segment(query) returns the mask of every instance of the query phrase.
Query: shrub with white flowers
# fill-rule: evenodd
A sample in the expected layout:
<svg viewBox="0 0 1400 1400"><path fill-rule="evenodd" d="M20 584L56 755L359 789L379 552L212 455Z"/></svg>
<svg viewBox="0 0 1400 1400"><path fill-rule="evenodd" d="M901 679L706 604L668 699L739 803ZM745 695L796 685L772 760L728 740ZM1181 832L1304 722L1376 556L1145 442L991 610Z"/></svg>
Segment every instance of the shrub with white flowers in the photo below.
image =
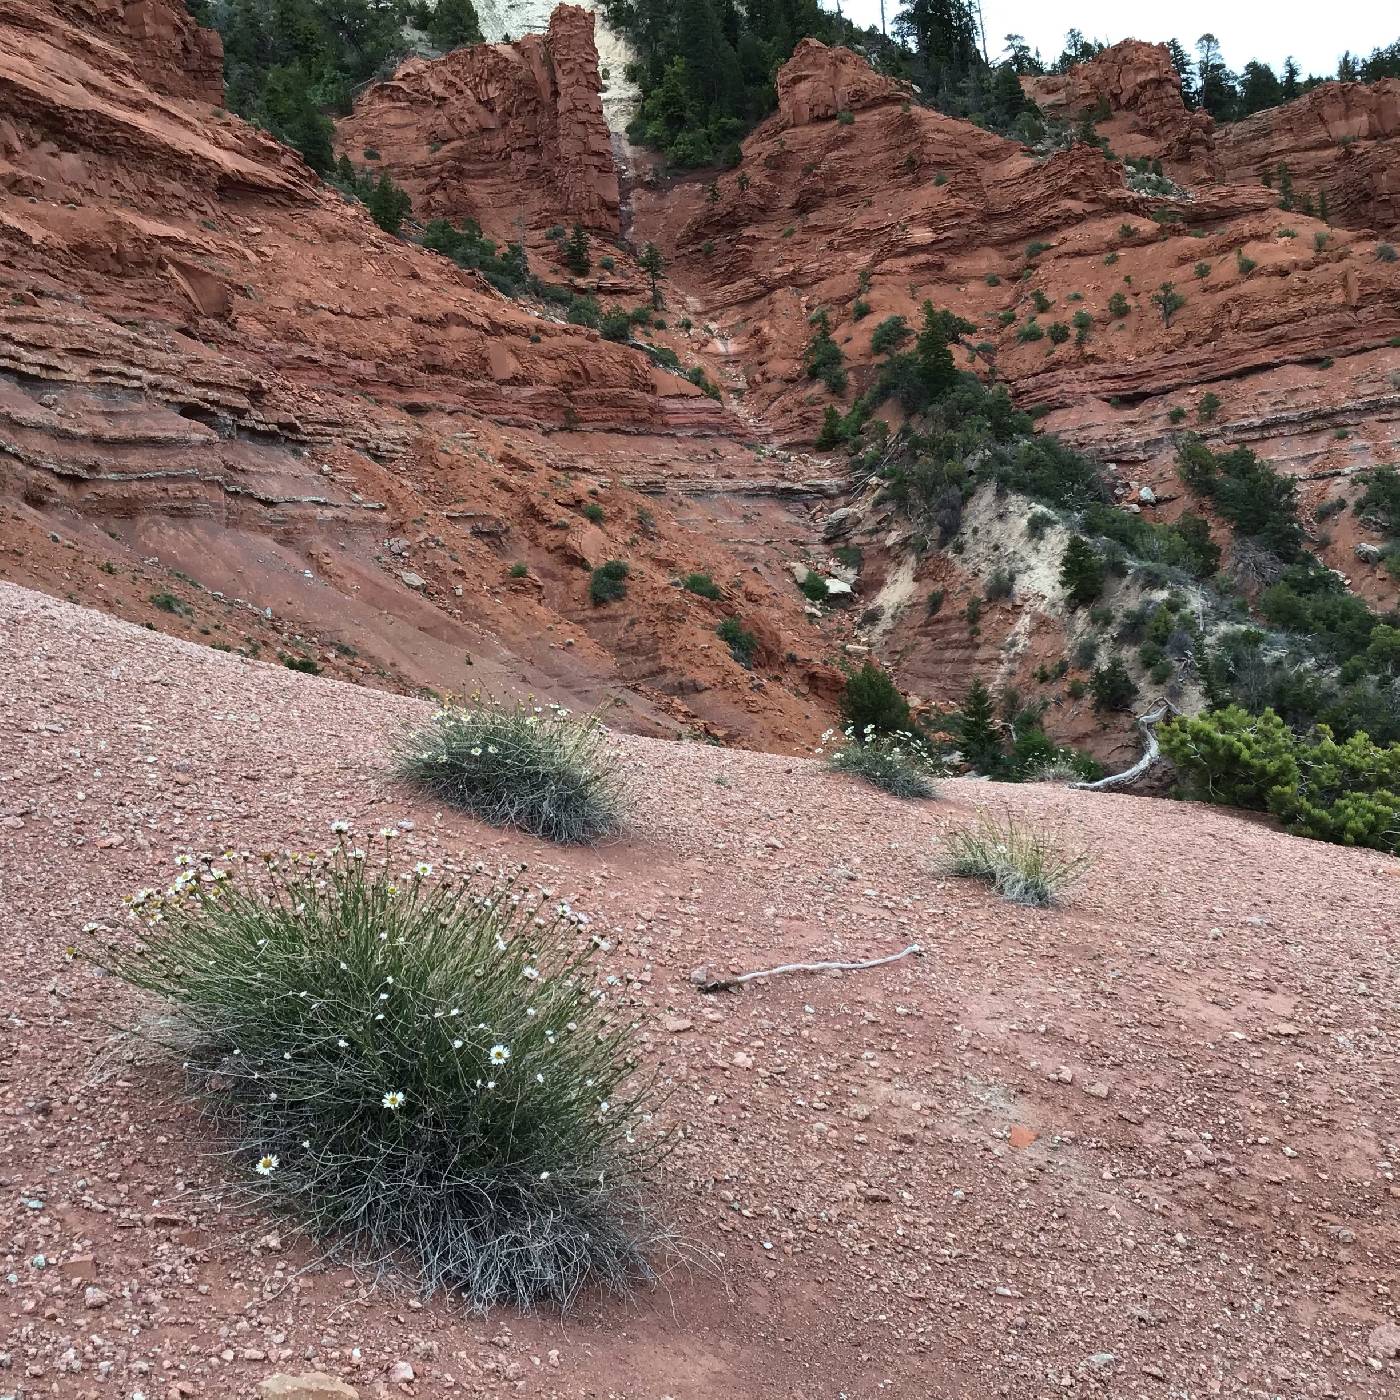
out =
<svg viewBox="0 0 1400 1400"><path fill-rule="evenodd" d="M475 697L464 703L444 706L423 722L405 729L396 740L394 757L397 774L439 799L463 808L492 825L515 828L565 844L587 843L620 831L622 799L616 761L609 748L607 733L595 715L577 717L559 706L502 705Z"/></svg>
<svg viewBox="0 0 1400 1400"><path fill-rule="evenodd" d="M1092 864L1091 854L1066 849L1055 837L1019 823L1009 815L999 821L982 811L974 825L949 832L947 868L950 874L984 880L1009 902L1040 907L1052 905L1069 888L1080 880Z"/></svg>
<svg viewBox="0 0 1400 1400"><path fill-rule="evenodd" d="M142 939L97 957L119 976L163 1002L150 1033L183 1062L188 1086L217 1126L233 1169L267 1207L278 1207L358 1262L413 1268L426 1287L457 1290L477 1307L568 1300L593 1280L621 1289L649 1276L641 1201L661 1140L647 1125L649 1086L635 1060L630 1015L594 978L591 962L603 942L585 931L586 918L529 894L519 874L483 884L411 871L396 877L375 853L349 849L350 836L339 830L339 848L327 855L191 860L166 892L143 891L131 901Z"/></svg>
<svg viewBox="0 0 1400 1400"><path fill-rule="evenodd" d="M938 793L931 777L937 769L936 760L922 739L906 731L882 734L872 725L860 730L848 725L841 733L839 746L827 761L831 771L850 773L894 796L907 799L934 798ZM837 738L835 731L829 731L823 737L824 742Z"/></svg>

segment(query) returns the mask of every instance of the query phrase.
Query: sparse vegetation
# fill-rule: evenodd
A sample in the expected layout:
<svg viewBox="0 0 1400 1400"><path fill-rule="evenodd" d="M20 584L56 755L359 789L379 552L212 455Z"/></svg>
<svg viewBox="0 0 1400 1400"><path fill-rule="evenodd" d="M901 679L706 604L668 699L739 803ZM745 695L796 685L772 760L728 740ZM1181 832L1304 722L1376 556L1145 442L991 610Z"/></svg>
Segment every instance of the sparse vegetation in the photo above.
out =
<svg viewBox="0 0 1400 1400"><path fill-rule="evenodd" d="M727 646L733 659L745 669L751 669L758 652L757 638L743 627L739 620L731 617L724 620L716 627L716 634Z"/></svg>
<svg viewBox="0 0 1400 1400"><path fill-rule="evenodd" d="M936 796L936 788L930 776L930 762L924 745L910 733L864 736L848 728L841 745L827 762L833 771L851 774L893 796L903 799L927 799Z"/></svg>
<svg viewBox="0 0 1400 1400"><path fill-rule="evenodd" d="M957 876L984 880L1009 902L1045 908L1055 903L1086 874L1093 861L1087 852L1068 850L1056 838L1016 821L1009 815L999 821L982 812L974 825L948 833L948 872Z"/></svg>
<svg viewBox="0 0 1400 1400"><path fill-rule="evenodd" d="M857 735L894 736L911 732L912 723L908 704L886 671L873 660L867 659L859 670L848 674L840 702L841 713L848 729Z"/></svg>
<svg viewBox="0 0 1400 1400"><path fill-rule="evenodd" d="M94 958L155 1000L152 1038L182 1065L188 1090L217 1127L229 1167L253 1202L276 1210L370 1271L397 1265L415 1270L424 1289L459 1292L473 1307L566 1305L592 1282L623 1290L650 1276L636 1199L657 1145L640 1140L648 1090L637 1083L633 1035L598 989L590 964L595 951L572 912L519 883L473 888L425 869L403 876L378 857L342 847L330 856L248 861L232 874L203 856L180 870L171 893L137 895L132 908L143 929L136 945Z"/></svg>
<svg viewBox="0 0 1400 1400"><path fill-rule="evenodd" d="M602 605L617 601L625 597L627 590L627 580L630 570L626 562L614 559L607 562L593 570L590 577L590 598L594 605Z"/></svg>
<svg viewBox="0 0 1400 1400"><path fill-rule="evenodd" d="M560 707L505 706L477 697L462 704L442 707L428 720L405 730L394 742L394 768L399 776L437 799L466 810L491 825L518 829L564 844L589 843L620 830L620 784L605 730L594 716L577 717Z"/></svg>
<svg viewBox="0 0 1400 1400"><path fill-rule="evenodd" d="M682 587L688 592L710 600L718 600L724 595L710 574L703 572L695 572L687 575L681 580Z"/></svg>

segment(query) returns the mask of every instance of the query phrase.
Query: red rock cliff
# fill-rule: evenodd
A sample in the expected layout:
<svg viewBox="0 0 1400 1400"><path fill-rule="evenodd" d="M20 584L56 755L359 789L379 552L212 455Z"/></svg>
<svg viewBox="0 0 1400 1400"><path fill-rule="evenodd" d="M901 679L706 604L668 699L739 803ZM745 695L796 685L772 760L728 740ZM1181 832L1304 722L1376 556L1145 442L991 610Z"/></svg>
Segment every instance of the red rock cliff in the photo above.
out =
<svg viewBox="0 0 1400 1400"><path fill-rule="evenodd" d="M546 34L528 34L515 43L461 48L438 60L409 59L388 80L368 88L337 132L340 145L357 165L365 148L378 150L381 164L411 195L417 217L474 218L490 236L524 242L530 230L576 220L591 229L612 234L619 232L619 187L602 106L593 13L566 3L555 8Z"/></svg>
<svg viewBox="0 0 1400 1400"><path fill-rule="evenodd" d="M1027 95L1049 114L1072 121L1106 106L1110 117L1097 125L1120 155L1148 154L1178 161L1207 157L1214 123L1207 113L1189 111L1183 103L1180 82L1165 46L1128 39L1102 51L1091 60L1073 67L1067 74L1022 79Z"/></svg>

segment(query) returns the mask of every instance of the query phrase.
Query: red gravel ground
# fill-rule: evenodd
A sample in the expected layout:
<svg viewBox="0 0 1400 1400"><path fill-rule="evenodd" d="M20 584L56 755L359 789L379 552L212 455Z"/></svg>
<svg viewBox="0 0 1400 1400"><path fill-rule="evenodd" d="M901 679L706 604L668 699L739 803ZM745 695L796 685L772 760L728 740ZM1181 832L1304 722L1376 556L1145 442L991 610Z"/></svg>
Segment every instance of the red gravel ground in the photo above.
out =
<svg viewBox="0 0 1400 1400"><path fill-rule="evenodd" d="M270 1373L324 1370L371 1394L723 1400L727 1397L1394 1396L1400 1392L1399 861L1289 837L1219 809L1055 789L948 781L939 801L904 805L808 761L626 737L617 742L633 784L631 835L603 850L554 850L435 809L385 778L386 731L417 703L212 652L0 583L0 954L3 958L0 1396L249 1397ZM219 1202L228 1171L165 1071L104 1054L111 1030L133 1014L131 994L64 953L88 920L118 925L123 895L167 878L181 849L322 845L339 816L365 829L403 821L402 855L444 864L517 860L615 940L608 971L630 982L649 1019L645 1053L674 1091L664 1112L685 1131L657 1193L681 1245L660 1286L631 1304L591 1299L576 1316L473 1315L394 1280L359 1279ZM941 835L982 806L1010 809L1096 851L1097 865L1063 910L1022 910L939 873ZM688 981L697 963L747 969L790 959L881 956L917 939L929 956L846 976L788 977L705 998ZM391 1382L388 1368L406 1360L417 1378Z"/></svg>

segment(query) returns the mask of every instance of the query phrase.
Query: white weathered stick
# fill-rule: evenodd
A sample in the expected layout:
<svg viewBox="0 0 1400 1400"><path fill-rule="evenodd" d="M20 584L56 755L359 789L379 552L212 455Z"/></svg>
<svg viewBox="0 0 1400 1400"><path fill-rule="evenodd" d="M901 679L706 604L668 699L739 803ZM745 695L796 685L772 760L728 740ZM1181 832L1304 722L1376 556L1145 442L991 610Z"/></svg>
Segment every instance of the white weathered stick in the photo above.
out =
<svg viewBox="0 0 1400 1400"><path fill-rule="evenodd" d="M831 961L787 964L773 968L753 971L730 978L714 976L707 966L698 967L691 973L691 979L703 993L732 989L750 981L795 972L810 972L863 970L891 963L911 955L922 956L923 950L920 944L912 944L899 952L869 961L841 962Z"/></svg>
<svg viewBox="0 0 1400 1400"><path fill-rule="evenodd" d="M1131 784L1146 773L1157 761L1160 755L1160 748L1155 732L1155 726L1169 715L1181 713L1168 700L1160 699L1149 711L1138 717L1137 722L1144 737L1144 752L1140 759L1128 769L1095 781L1079 781L1069 785L1074 788L1088 790L1099 790Z"/></svg>

